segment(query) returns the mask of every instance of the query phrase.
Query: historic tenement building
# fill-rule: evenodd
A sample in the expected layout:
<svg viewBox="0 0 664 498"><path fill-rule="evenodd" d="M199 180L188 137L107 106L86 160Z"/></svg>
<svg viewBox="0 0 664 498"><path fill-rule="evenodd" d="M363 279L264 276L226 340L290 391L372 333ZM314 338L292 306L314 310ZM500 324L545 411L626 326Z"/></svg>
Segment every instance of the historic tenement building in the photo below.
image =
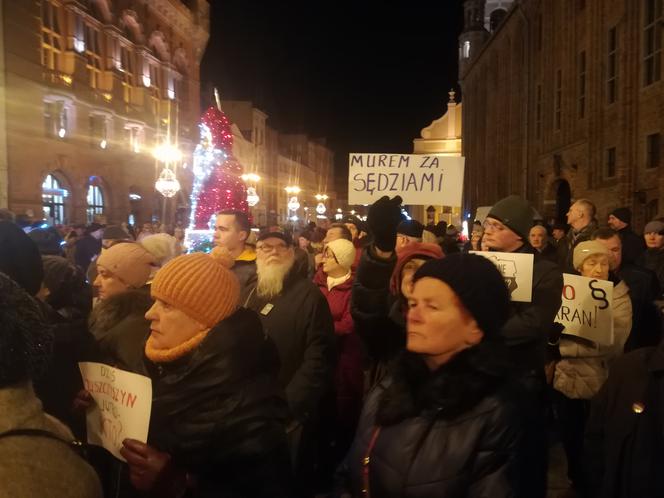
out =
<svg viewBox="0 0 664 498"><path fill-rule="evenodd" d="M465 0L465 27L459 43L460 77L463 94L463 149L466 160L465 207L468 212L512 193L525 195L547 219L564 217L571 199L589 197L597 203L599 220L604 222L610 209L625 205L633 209L637 227L660 213L660 199L664 200L664 178L662 174L662 134L664 130L664 87L662 69L663 0L523 0L505 1Z"/></svg>
<svg viewBox="0 0 664 498"><path fill-rule="evenodd" d="M154 147L167 141L189 151L198 140L198 121L200 113L199 64L209 37L209 3L205 0L2 0L0 25L3 43L0 52L0 206L8 206L18 214L31 213L35 218L48 217L57 223L90 221L100 214L110 222L126 221L131 215L139 223L163 212L163 198L155 190L155 180L163 165L153 157ZM184 187L181 195L165 203L171 218L176 210L186 211L188 176L178 163L178 176Z"/></svg>

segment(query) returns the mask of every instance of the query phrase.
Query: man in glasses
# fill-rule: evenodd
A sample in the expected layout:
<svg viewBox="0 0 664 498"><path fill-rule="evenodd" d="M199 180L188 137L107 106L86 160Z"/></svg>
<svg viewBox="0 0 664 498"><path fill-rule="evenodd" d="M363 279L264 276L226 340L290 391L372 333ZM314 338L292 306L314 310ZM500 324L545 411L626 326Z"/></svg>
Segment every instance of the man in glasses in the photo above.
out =
<svg viewBox="0 0 664 498"><path fill-rule="evenodd" d="M297 482L304 482L305 476L312 476L312 471L306 466L312 464L311 452L318 416L316 408L320 399L331 386L335 360L334 351L334 324L327 301L315 284L303 276L294 268L295 258L294 249L290 235L280 232L266 232L259 237L257 243L257 276L249 285L249 294L244 303L246 307L258 312L265 330L274 341L280 355L281 365L279 380L285 391L290 410L289 434L294 460Z"/></svg>
<svg viewBox="0 0 664 498"><path fill-rule="evenodd" d="M501 332L511 350L515 367L521 371L522 384L528 394L524 407L524 447L521 453L524 479L522 496L544 498L546 491L547 452L547 433L545 426L546 381L544 371L548 337L555 330L553 323L560 307L563 282L562 274L555 263L545 260L528 242L529 232L533 225L533 210L527 201L513 194L495 203L483 224L484 231L483 242L492 251L533 254L534 258L531 302L511 302L510 317Z"/></svg>

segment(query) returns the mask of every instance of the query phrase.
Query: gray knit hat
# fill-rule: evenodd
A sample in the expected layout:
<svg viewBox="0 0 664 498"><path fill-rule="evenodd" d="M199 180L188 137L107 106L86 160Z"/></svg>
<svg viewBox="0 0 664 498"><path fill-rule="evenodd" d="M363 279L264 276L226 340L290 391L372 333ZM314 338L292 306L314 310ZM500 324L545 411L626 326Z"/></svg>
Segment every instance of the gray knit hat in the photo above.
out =
<svg viewBox="0 0 664 498"><path fill-rule="evenodd" d="M533 224L533 211L528 201L516 195L511 195L495 203L486 217L496 219L501 222L524 240L528 240L528 236Z"/></svg>
<svg viewBox="0 0 664 498"><path fill-rule="evenodd" d="M653 233L657 233L662 234L664 231L664 222L658 221L657 219L646 224L645 228L644 229L644 234Z"/></svg>

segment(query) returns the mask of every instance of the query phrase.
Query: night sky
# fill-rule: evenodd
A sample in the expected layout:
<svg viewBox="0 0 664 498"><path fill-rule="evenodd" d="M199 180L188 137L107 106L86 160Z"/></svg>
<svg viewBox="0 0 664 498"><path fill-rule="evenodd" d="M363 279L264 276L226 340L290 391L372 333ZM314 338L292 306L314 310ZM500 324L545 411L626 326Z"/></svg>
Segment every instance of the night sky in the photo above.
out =
<svg viewBox="0 0 664 498"><path fill-rule="evenodd" d="M412 152L412 139L419 136L419 131L445 112L449 88L458 89L457 76L458 36L462 28L462 0L380 2L376 1L334 2L291 1L211 0L211 34L201 71L203 105L209 105L204 91L214 85L218 87L223 99L253 101L254 105L268 114L268 124L282 132L303 132L312 137L325 137L335 154L339 186L345 185L347 154L351 152Z"/></svg>

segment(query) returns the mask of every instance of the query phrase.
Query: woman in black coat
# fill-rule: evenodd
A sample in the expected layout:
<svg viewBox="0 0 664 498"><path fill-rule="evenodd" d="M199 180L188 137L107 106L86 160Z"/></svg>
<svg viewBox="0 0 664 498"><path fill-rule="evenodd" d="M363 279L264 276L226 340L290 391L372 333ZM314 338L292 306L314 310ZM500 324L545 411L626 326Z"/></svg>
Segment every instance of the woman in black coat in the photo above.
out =
<svg viewBox="0 0 664 498"><path fill-rule="evenodd" d="M151 292L156 302L146 314L152 332L145 345L145 367L152 380L153 398L148 443L125 439L121 452L128 462L130 479L136 489L160 497L180 496L205 497L290 497L291 471L285 428L287 406L277 382L279 367L277 349L263 331L258 315L252 311L238 308L240 288L237 279L228 269L233 261L216 249L212 256L200 253L177 257L162 268L153 280Z"/></svg>
<svg viewBox="0 0 664 498"><path fill-rule="evenodd" d="M509 379L508 355L499 338L499 330L508 317L509 297L502 277L493 264L481 256L469 254L453 254L441 260L429 260L415 273L413 294L409 300L407 331L407 351L397 361L391 372L368 396L354 443L339 474L339 493L360 497L503 497L514 496L517 491L515 471L516 450L520 432L515 389Z"/></svg>

